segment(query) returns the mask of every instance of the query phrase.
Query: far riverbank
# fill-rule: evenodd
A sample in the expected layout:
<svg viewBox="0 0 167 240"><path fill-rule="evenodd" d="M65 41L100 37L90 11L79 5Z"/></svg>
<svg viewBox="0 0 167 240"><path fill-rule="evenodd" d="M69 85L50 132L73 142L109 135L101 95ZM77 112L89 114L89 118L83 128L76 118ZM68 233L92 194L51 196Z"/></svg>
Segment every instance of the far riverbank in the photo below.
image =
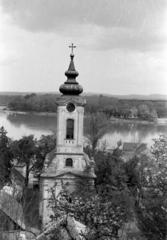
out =
<svg viewBox="0 0 167 240"><path fill-rule="evenodd" d="M4 107L0 106L0 110L1 110L7 113L21 114L28 115L44 116L53 116L53 117L57 116L57 113L49 112L31 112L17 111L13 111L6 108L6 110L4 106L2 106Z"/></svg>
<svg viewBox="0 0 167 240"><path fill-rule="evenodd" d="M111 119L110 117L110 122L117 123L124 123L139 124L143 124L160 125L167 125L167 118L159 118L155 121L148 121L136 118L127 118L129 119L121 118L116 118L112 117ZM10 113L15 114L33 115L37 116L56 117L57 115L57 113L49 112L30 112L18 111L14 111L10 110L5 106L0 106L0 111L3 111L10 114Z"/></svg>
<svg viewBox="0 0 167 240"><path fill-rule="evenodd" d="M161 125L167 125L167 118L159 118L155 121L148 121L140 119L133 118L129 119L121 118L110 118L111 123L112 122L121 123L126 123L141 124L146 124Z"/></svg>
<svg viewBox="0 0 167 240"><path fill-rule="evenodd" d="M9 137L13 139L18 140L24 135L28 136L32 134L35 138L40 139L42 135L49 135L55 133L57 128L57 117L49 116L45 115L41 116L33 114L26 114L24 113L20 114L16 112L15 113L7 112L0 110L0 127L3 126L7 132ZM158 135L167 134L167 124L143 124L127 123L121 122L111 121L108 127L107 133L102 137L101 141L106 141L109 148L117 147L117 143L120 139L124 142L132 142L132 139L139 139L140 141L148 144L148 146L152 146L153 142L152 139L156 139L160 136Z"/></svg>

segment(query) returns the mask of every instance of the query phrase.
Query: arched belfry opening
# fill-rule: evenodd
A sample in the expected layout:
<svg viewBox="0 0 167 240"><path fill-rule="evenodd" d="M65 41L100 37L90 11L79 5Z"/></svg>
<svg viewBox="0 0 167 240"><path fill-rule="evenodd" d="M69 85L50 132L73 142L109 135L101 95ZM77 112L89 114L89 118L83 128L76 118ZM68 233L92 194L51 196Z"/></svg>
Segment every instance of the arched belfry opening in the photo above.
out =
<svg viewBox="0 0 167 240"><path fill-rule="evenodd" d="M72 119L67 119L66 128L66 139L70 139L73 140L74 138L74 120Z"/></svg>

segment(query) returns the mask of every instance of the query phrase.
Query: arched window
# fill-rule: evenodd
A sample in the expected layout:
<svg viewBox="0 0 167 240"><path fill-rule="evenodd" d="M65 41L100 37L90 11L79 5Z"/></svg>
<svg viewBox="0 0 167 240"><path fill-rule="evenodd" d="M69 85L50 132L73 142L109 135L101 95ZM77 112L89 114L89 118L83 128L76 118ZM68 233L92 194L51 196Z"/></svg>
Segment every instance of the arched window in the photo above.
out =
<svg viewBox="0 0 167 240"><path fill-rule="evenodd" d="M74 139L74 120L72 119L67 119L66 134L66 139Z"/></svg>
<svg viewBox="0 0 167 240"><path fill-rule="evenodd" d="M67 158L66 161L66 162L65 166L68 167L73 167L73 160L71 158Z"/></svg>

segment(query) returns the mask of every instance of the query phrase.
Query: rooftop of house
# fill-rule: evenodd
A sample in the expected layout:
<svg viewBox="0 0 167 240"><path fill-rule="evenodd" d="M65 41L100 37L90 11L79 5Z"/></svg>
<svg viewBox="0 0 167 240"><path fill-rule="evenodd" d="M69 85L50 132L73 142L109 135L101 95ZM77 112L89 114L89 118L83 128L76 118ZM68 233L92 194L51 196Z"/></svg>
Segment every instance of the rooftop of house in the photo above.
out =
<svg viewBox="0 0 167 240"><path fill-rule="evenodd" d="M25 222L24 219L23 208L21 204L14 198L6 192L3 190L1 190L0 193L0 209L14 222L23 230L27 229L26 228Z"/></svg>
<svg viewBox="0 0 167 240"><path fill-rule="evenodd" d="M135 150L135 154L139 154L143 152L147 149L147 144L145 143L141 143Z"/></svg>
<svg viewBox="0 0 167 240"><path fill-rule="evenodd" d="M15 183L23 186L24 184L24 177L14 166L11 171L11 178Z"/></svg>
<svg viewBox="0 0 167 240"><path fill-rule="evenodd" d="M123 151L125 151L134 152L138 146L140 144L138 143L128 142L124 142L123 145Z"/></svg>
<svg viewBox="0 0 167 240"><path fill-rule="evenodd" d="M14 195L12 195L8 192L6 192L4 188L0 192L0 210L19 227L20 230L27 231L34 233L38 233L40 228L39 213L39 190L37 189L29 189L25 192L24 193L25 196L23 201L15 199Z"/></svg>
<svg viewBox="0 0 167 240"><path fill-rule="evenodd" d="M78 240L82 240L86 239L81 235L84 234L85 234L88 229L87 228L85 225L75 220L72 214L68 214L70 215L63 217L59 220L55 222L54 222L47 227L46 230L45 230L36 237L36 240L45 240L46 235L48 236L54 232L55 235L56 233L56 238L54 239L60 240L64 239L69 240L74 239Z"/></svg>
<svg viewBox="0 0 167 240"><path fill-rule="evenodd" d="M151 153L149 148L148 148L146 143L135 144L133 143L125 143L125 147L123 149L123 157L125 161L127 161L132 158L136 155L145 154L151 156Z"/></svg>

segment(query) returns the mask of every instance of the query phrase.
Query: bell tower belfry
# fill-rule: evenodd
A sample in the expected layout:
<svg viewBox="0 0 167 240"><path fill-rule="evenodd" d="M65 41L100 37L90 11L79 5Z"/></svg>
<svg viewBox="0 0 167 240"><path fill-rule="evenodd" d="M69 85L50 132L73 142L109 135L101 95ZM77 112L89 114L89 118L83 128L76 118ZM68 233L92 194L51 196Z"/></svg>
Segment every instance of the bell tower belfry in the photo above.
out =
<svg viewBox="0 0 167 240"><path fill-rule="evenodd" d="M74 58L73 49L75 47L72 43L72 51L70 57L70 62L69 67L65 74L67 78L66 82L60 86L59 90L62 94L60 98L56 100L57 108L57 142L56 146L47 156L45 160L43 169L40 180L40 189L41 197L40 210L40 214L42 221L43 226L48 222L50 218L51 212L48 207L49 203L50 194L49 189L54 188L55 195L58 196L62 188L62 184L68 184L69 191L71 192L75 191L78 179L89 178L90 185L94 186L94 178L96 177L94 173L94 161L89 159L89 157L84 153L83 148L83 130L84 108L86 104L86 100L79 95L83 92L82 86L76 81L76 77L80 74L75 70L74 62ZM86 167L89 167L89 171L85 171Z"/></svg>
<svg viewBox="0 0 167 240"><path fill-rule="evenodd" d="M74 153L79 155L83 155L83 128L84 108L86 101L78 94L81 94L83 90L82 86L77 83L76 78L79 74L75 69L74 62L73 48L74 47L72 43L72 52L70 56L71 59L69 67L65 74L67 77L67 81L61 85L59 90L63 94L57 102L58 107L57 112L57 151L61 153L61 154Z"/></svg>

